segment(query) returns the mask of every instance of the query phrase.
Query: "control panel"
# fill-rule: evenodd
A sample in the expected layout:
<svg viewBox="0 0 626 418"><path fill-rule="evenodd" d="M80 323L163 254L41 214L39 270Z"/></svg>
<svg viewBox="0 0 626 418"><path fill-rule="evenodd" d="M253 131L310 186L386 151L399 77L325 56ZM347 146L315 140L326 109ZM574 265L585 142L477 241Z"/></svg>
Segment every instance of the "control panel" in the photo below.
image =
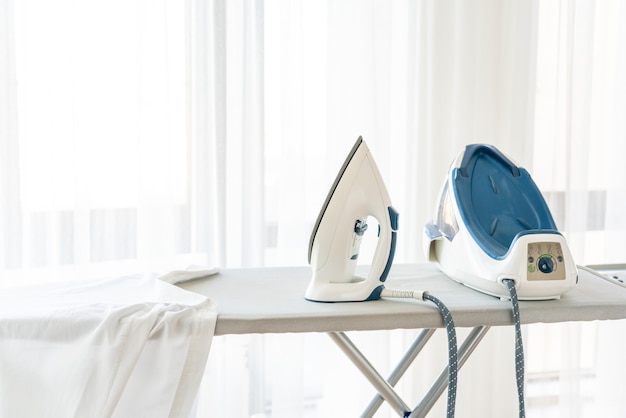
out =
<svg viewBox="0 0 626 418"><path fill-rule="evenodd" d="M565 280L565 270L564 259L561 244L557 242L536 242L528 244L527 255L527 278L529 281L548 280Z"/></svg>

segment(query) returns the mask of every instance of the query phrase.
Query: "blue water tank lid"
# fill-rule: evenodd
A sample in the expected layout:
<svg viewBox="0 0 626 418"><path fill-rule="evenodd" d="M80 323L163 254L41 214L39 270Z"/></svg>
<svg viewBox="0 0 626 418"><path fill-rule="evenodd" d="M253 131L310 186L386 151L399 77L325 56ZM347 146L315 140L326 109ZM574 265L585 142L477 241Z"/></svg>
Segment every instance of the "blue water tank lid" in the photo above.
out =
<svg viewBox="0 0 626 418"><path fill-rule="evenodd" d="M454 169L452 176L454 193L462 220L475 241L491 258L500 259L505 256L516 236L532 231L534 233L544 231L556 232L557 228L543 196L527 171L523 168L519 167L493 146L484 144L473 144L466 147L460 166Z"/></svg>

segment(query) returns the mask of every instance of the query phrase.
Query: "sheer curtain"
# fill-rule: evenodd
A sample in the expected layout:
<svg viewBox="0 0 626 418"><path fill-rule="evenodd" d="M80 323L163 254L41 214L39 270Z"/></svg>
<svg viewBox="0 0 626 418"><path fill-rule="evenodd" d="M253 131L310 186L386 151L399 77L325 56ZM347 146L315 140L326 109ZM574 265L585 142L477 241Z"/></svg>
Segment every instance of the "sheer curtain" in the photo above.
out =
<svg viewBox="0 0 626 418"><path fill-rule="evenodd" d="M190 203L190 145L187 132L185 9L154 2L82 3L66 2L50 3L37 1L3 2L3 11L10 24L1 28L6 34L8 55L4 55L3 70L14 76L2 83L9 91L6 117L11 128L1 140L8 152L2 154L4 206L1 265L6 271L5 280L15 276L22 281L36 281L73 276L116 274L139 262L147 266L155 259L170 265L176 258L191 258L201 252L200 261L206 262L206 248L200 251L190 228L194 211Z"/></svg>
<svg viewBox="0 0 626 418"><path fill-rule="evenodd" d="M539 3L539 42L537 48L537 67L536 120L534 128L533 172L545 191L558 223L566 234L579 264L623 263L626 233L622 214L626 203L626 183L618 171L626 142L626 126L624 122L626 84L626 54L623 48L626 32L620 23L626 15L626 6L620 1L563 1ZM624 321L599 322L529 327L531 349L535 350L535 360L531 365L537 378L544 375L544 393L537 400L558 399L558 404L536 416L559 416L582 417L598 414L604 417L624 417L624 404L613 395L625 387L618 377L624 373L623 364L615 359L610 348L622 346Z"/></svg>
<svg viewBox="0 0 626 418"><path fill-rule="evenodd" d="M0 285L173 269L196 263L227 267L305 264L310 231L325 194L351 145L360 134L368 141L402 222L395 262L423 262L421 242L423 224L431 217L447 166L468 142L490 142L528 168L544 193L580 264L624 261L624 184L619 173L625 130L621 115L625 114L624 6L619 2L383 1L168 1L60 2L0 0L0 228ZM214 339L198 409L201 416L266 417L357 416L374 392L323 334L226 336ZM591 409L620 417L620 408L605 390L623 372L604 353L621 342L618 322L530 326L526 328L529 416L589 416ZM457 416L516 416L512 329L494 329L460 374ZM394 331L352 335L383 371L390 368L416 332ZM436 335L436 344L422 355L398 390L414 403L445 362L444 335ZM440 400L432 415L442 415L446 405ZM384 406L377 416L394 416Z"/></svg>

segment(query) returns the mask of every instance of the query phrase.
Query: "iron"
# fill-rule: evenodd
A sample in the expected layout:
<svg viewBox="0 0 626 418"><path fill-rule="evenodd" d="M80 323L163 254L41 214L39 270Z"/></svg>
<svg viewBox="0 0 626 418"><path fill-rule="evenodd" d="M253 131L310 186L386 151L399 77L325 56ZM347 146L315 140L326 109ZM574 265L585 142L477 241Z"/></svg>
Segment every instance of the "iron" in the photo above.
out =
<svg viewBox="0 0 626 418"><path fill-rule="evenodd" d="M398 214L391 204L388 193L376 164L365 142L359 137L346 158L329 192L318 216L310 238L308 252L308 261L312 268L312 278L305 294L307 300L319 302L342 302L375 300L380 298L395 252ZM365 278L355 275L362 239L368 227L368 219L371 215L379 223L378 238L369 270Z"/></svg>

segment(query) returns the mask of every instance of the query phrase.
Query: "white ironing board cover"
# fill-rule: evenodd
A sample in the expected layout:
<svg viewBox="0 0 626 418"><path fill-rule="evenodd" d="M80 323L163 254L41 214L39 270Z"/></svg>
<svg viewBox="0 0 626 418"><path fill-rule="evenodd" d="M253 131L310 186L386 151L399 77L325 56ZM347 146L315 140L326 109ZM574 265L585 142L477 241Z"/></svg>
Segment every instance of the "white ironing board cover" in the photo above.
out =
<svg viewBox="0 0 626 418"><path fill-rule="evenodd" d="M444 326L439 311L431 303L405 299L381 300L367 302L333 303L310 302L304 299L305 290L311 277L311 270L307 267L279 267L251 269L224 269L217 275L180 284L184 288L200 294L210 295L219 308L215 335L257 333L320 332L363 330L435 328ZM455 282L443 275L434 263L418 264L393 264L386 284L387 288L427 290L448 306L458 327L512 325L511 303L480 293ZM520 301L521 323L545 323L618 319L626 318L626 288L611 283L585 270L579 270L579 284L557 300L537 301Z"/></svg>
<svg viewBox="0 0 626 418"><path fill-rule="evenodd" d="M211 299L184 290L166 281L158 280L155 273L82 282L0 289L0 417L188 417L192 411L208 354L215 326L216 311Z"/></svg>

